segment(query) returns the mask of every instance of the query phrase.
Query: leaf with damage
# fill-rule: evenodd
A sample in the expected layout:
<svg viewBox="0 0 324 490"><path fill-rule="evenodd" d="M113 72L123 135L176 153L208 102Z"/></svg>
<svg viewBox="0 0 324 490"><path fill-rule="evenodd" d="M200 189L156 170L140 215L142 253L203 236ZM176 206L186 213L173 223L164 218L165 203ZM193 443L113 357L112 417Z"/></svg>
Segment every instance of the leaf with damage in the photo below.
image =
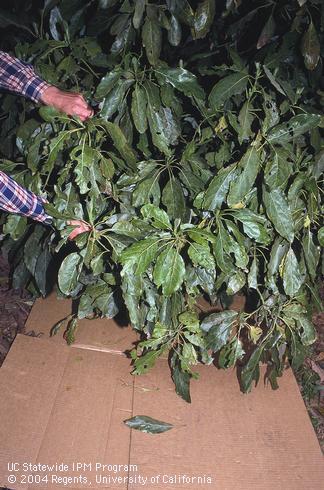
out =
<svg viewBox="0 0 324 490"><path fill-rule="evenodd" d="M149 416L143 415L137 415L129 419L124 420L124 422L129 428L138 430L145 433L153 434L157 434L165 432L173 428L172 424L155 419Z"/></svg>

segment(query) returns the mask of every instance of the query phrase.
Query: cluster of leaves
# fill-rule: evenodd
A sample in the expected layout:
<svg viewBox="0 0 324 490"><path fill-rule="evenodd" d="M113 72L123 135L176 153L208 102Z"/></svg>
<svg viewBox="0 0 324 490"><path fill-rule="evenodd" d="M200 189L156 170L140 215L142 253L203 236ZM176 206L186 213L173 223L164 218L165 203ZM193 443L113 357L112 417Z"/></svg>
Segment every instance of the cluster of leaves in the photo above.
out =
<svg viewBox="0 0 324 490"><path fill-rule="evenodd" d="M55 229L34 224L19 216L2 216L5 248L13 261L13 285L28 284L29 290L45 295L51 286L49 278L58 267L58 286L61 293L73 298L77 312L55 326L67 325L67 340L72 342L78 318L99 316L113 317L126 305L131 324L143 337L132 354L136 375L152 367L159 356L168 355L177 393L190 402L189 380L197 374L191 370L199 362L216 364L223 369L238 365L243 392L250 390L253 380L258 383L260 362L268 363L267 377L275 389L288 359L295 369L302 364L306 348L317 338L310 318L313 308L321 308L317 282L320 272L320 248L324 240L324 230L321 226L321 183L324 161L320 46L324 5L316 0L289 2L217 2L213 0L119 1L46 0L32 20L16 15L14 6L0 11L1 27L18 26L11 36L16 55L32 63L45 79L61 88L82 91L96 109L96 116L84 123L44 107L40 108L7 94L3 98L2 151L4 158L0 167L14 176L16 180L48 200L47 211L54 219ZM70 229L65 220L79 218L91 224L91 232L78 236L74 244L67 242ZM201 314L198 303L202 295L212 303L222 300L223 311ZM231 297L241 291L247 296L247 312L230 310ZM24 2L26 11L33 12L30 2Z"/></svg>

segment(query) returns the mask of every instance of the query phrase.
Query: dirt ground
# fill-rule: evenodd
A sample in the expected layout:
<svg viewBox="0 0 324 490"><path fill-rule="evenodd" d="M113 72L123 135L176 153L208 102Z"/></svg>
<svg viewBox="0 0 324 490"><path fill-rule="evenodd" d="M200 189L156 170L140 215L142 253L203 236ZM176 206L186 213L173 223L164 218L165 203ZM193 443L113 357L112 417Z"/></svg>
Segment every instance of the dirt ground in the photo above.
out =
<svg viewBox="0 0 324 490"><path fill-rule="evenodd" d="M305 360L304 364L297 374L295 373L302 395L319 441L323 453L324 455L324 313L320 313L312 317L317 331L318 338L312 349L310 356Z"/></svg>
<svg viewBox="0 0 324 490"><path fill-rule="evenodd" d="M300 370L295 374L306 406L324 455L324 313L314 315L313 319L318 333L318 339L312 347L309 356ZM10 289L8 280L9 270L7 262L0 254L0 367L3 362L17 333L34 336L35 332L25 332L24 326L33 304L33 300L26 291Z"/></svg>
<svg viewBox="0 0 324 490"><path fill-rule="evenodd" d="M17 333L24 333L24 325L34 302L25 291L19 290L15 290L9 289L8 284L9 267L6 261L0 254L0 365L2 364L11 345Z"/></svg>

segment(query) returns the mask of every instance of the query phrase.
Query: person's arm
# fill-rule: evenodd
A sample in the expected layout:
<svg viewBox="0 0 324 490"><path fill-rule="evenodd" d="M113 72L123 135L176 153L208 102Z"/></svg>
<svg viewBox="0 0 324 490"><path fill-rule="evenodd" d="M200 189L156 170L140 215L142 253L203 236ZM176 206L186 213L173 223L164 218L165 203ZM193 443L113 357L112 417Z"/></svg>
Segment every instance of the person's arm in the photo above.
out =
<svg viewBox="0 0 324 490"><path fill-rule="evenodd" d="M83 96L79 94L63 91L58 88L47 83L39 77L37 75L34 69L31 65L11 56L7 52L0 51L0 87L28 98L35 102L40 102L46 105L50 105L63 112L69 115L73 115L77 116L83 121L92 116L94 112L92 108L88 105Z"/></svg>
<svg viewBox="0 0 324 490"><path fill-rule="evenodd" d="M0 209L7 212L22 215L45 224L51 224L52 219L45 211L43 205L45 201L38 196L31 192L21 186L5 173L0 170ZM89 232L91 230L91 226L87 223L81 220L68 220L67 224L75 227L71 232L68 237L71 240L77 237L81 233Z"/></svg>
<svg viewBox="0 0 324 490"><path fill-rule="evenodd" d="M51 86L37 76L32 66L16 58L11 56L7 52L0 51L0 87L7 90L23 96L30 99L35 102L39 101L44 91Z"/></svg>
<svg viewBox="0 0 324 490"><path fill-rule="evenodd" d="M32 192L25 189L16 182L4 172L0 171L0 209L8 212L22 215L43 223L50 224L52 220L45 212L41 198L37 196Z"/></svg>

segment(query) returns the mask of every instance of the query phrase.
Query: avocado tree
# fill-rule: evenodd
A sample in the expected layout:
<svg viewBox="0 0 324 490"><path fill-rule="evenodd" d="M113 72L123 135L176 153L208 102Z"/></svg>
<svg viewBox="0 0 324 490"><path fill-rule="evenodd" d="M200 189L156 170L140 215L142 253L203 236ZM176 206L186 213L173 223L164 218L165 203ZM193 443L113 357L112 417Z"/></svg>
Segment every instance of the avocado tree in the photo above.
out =
<svg viewBox="0 0 324 490"><path fill-rule="evenodd" d="M19 182L48 200L46 210L54 219L54 226L39 225L15 215L1 215L3 234L2 249L8 253L13 267L12 286L26 285L31 292L45 296L56 281L60 293L73 299L73 312L53 328L65 327L67 341L72 342L78 319L99 316L111 318L126 309L131 325L141 336L132 354L135 375L146 372L161 354L168 355L177 393L190 402L189 382L198 361L223 368L238 367L243 392L249 391L253 381L258 382L260 362L268 364L267 376L274 389L288 361L295 369L302 364L308 346L317 339L310 315L321 306L317 285L320 274L320 248L324 240L324 230L321 226L321 186L324 161L322 108L324 99L320 46L323 39L324 4L319 0L271 1L149 0L48 0L36 2L6 1L0 11L0 25L5 35L2 48L33 64L43 78L60 88L82 92L96 110L96 116L84 123L47 107L40 107L8 94L2 94L1 167ZM67 219L80 218L91 225L91 231L78 236L73 244L66 239L71 231ZM214 305L220 299L222 311L201 314L198 301L202 296ZM246 312L231 310L231 298L241 291L246 297Z"/></svg>

